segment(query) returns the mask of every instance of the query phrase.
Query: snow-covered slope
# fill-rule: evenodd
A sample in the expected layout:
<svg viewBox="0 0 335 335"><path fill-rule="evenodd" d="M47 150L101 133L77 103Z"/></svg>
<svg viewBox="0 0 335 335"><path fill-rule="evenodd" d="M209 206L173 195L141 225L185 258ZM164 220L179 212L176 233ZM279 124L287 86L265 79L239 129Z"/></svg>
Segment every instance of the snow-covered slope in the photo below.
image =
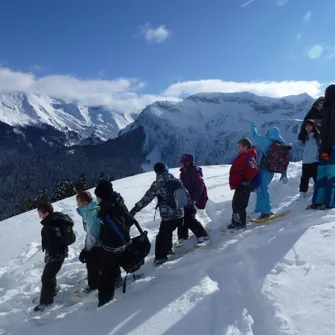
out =
<svg viewBox="0 0 335 335"><path fill-rule="evenodd" d="M85 300L78 300L70 294L75 288L78 279L85 278L85 267L78 260L78 254L83 246L84 238L81 222L75 210L75 199L71 198L57 203L55 208L70 214L75 219L78 239L75 245L70 247L70 254L58 276L62 291L56 299L55 306L43 315L32 317L28 310L32 305L31 300L39 294L44 255L40 250L40 225L36 212L31 212L0 222L0 334L45 335L69 334L74 335L148 335L180 335L184 334L201 335L333 335L335 330L333 315L335 307L335 274L333 250L335 243L335 210L325 211L305 211L310 199L297 202L297 192L301 168L299 163L291 163L289 170L289 184L285 185L275 180L271 186L272 202L276 212L290 208L292 213L267 225L261 225L232 236L222 236L219 228L228 223L231 215L231 199L233 194L228 187L229 166L212 166L203 168L210 198L207 209L197 215L209 232L211 239L211 246L185 254L180 248L170 262L156 269L152 267L154 240L159 224L159 219L153 220L155 204L150 205L137 216L138 220L147 231L152 242L152 251L141 271L146 277L129 286L125 295L118 289L114 302L97 311L97 298L94 294ZM153 172L113 182L115 188L123 194L128 207L133 206L153 181ZM255 199L253 194L248 211L253 211ZM61 306L74 302L72 306Z"/></svg>
<svg viewBox="0 0 335 335"><path fill-rule="evenodd" d="M105 140L116 137L120 129L122 129L133 122L133 118L130 114L109 109L103 106L91 107L86 107L74 102L70 102L44 95L40 95L19 93L6 93L0 94L0 121L12 126L25 126L43 124L51 126L63 132L73 131L78 133L82 139L93 135Z"/></svg>
<svg viewBox="0 0 335 335"><path fill-rule="evenodd" d="M179 103L171 102L157 102L145 108L136 121L121 131L122 134L137 127L143 127L146 134L146 141L143 147L148 160L148 167L158 160L163 160L171 166L177 166L179 155L186 151L195 153L198 162L204 165L230 163L235 155L237 142L241 137L250 136L250 121L255 121L263 134L267 128L273 126L278 126L285 140L292 143L296 141L300 123L310 109L313 99L306 94L278 99L265 97L260 97L250 93L201 93L189 97ZM293 153L293 159L297 160L301 151L297 146Z"/></svg>

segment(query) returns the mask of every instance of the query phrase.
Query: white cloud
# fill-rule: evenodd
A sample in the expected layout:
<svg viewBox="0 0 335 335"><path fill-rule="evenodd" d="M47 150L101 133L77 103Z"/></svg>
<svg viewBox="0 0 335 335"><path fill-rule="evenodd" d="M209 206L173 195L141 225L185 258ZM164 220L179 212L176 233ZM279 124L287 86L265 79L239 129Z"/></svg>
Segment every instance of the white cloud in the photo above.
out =
<svg viewBox="0 0 335 335"><path fill-rule="evenodd" d="M224 93L242 92L246 91L257 94L257 95L273 97L280 97L297 94L306 93L312 96L315 96L319 94L321 89L321 84L317 81L297 81L265 82L226 82L221 80L209 79L210 80L205 80L182 82L173 84L164 91L164 95L181 97L203 92L226 92Z"/></svg>
<svg viewBox="0 0 335 335"><path fill-rule="evenodd" d="M282 6L286 5L288 2L288 0L277 0L277 5Z"/></svg>
<svg viewBox="0 0 335 335"><path fill-rule="evenodd" d="M156 27L157 28L152 27L148 24L145 25L140 27L141 34L143 35L148 42L153 42L160 43L167 39L169 37L170 33L168 29L163 25Z"/></svg>
<svg viewBox="0 0 335 335"><path fill-rule="evenodd" d="M318 59L323 55L324 49L321 45L315 45L310 48L309 49L307 53L308 57L312 60Z"/></svg>
<svg viewBox="0 0 335 335"><path fill-rule="evenodd" d="M19 92L39 94L45 94L71 101L77 101L82 104L90 106L101 105L105 105L116 110L135 113L140 111L148 105L156 101L166 100L173 101L180 101L183 97L197 93L204 92L237 92L248 91L260 95L272 97L279 97L303 93L307 93L314 97L320 94L322 87L320 83L316 81L293 81L271 82L227 82L217 79L180 82L170 85L163 93L143 94L139 91L144 88L145 83L137 79L129 78L121 78L113 80L89 80L81 79L68 75L49 75L37 77L32 73L16 72L8 68L0 68L0 93L13 92Z"/></svg>
<svg viewBox="0 0 335 335"><path fill-rule="evenodd" d="M305 21L309 21L310 18L312 13L311 11L308 11L304 16L303 20Z"/></svg>

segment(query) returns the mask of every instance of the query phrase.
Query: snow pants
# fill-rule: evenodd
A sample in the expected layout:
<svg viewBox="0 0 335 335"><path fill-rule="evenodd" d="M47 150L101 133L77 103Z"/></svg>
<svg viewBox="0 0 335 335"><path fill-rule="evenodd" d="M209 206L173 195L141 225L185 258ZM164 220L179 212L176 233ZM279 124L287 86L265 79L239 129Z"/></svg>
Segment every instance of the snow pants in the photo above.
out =
<svg viewBox="0 0 335 335"><path fill-rule="evenodd" d="M102 247L94 247L88 252L86 262L87 272L88 286L92 289L98 289L99 273L101 265L103 251Z"/></svg>
<svg viewBox="0 0 335 335"><path fill-rule="evenodd" d="M156 237L155 252L155 260L167 260L167 256L170 249L171 249L172 243L172 235L175 230L180 226L183 224L183 218L179 219L178 219L166 221L162 221L160 225L159 231Z"/></svg>
<svg viewBox="0 0 335 335"><path fill-rule="evenodd" d="M118 254L107 251L103 249L101 256L101 265L99 278L98 285L98 297L99 303L104 304L108 303L109 301L113 300L115 292L115 284L120 275L120 266L122 263L124 256L125 258L125 253Z"/></svg>
<svg viewBox="0 0 335 335"><path fill-rule="evenodd" d="M42 282L42 288L40 298L40 304L51 304L53 303L56 290L57 284L56 276L60 270L63 264L63 260L61 261L57 261L46 263L41 280Z"/></svg>
<svg viewBox="0 0 335 335"><path fill-rule="evenodd" d="M328 161L325 160L320 157L319 159L319 163L317 171L317 181L313 196L313 203L317 205L324 205L329 208L335 207L335 151L334 146L332 152Z"/></svg>
<svg viewBox="0 0 335 335"><path fill-rule="evenodd" d="M246 225L246 218L247 216L246 209L248 205L251 191L251 187L249 182L249 184L242 184L238 186L235 190L235 191L232 202L232 208L233 212L232 217L232 224L236 227L245 227Z"/></svg>
<svg viewBox="0 0 335 335"><path fill-rule="evenodd" d="M317 162L315 163L307 164L303 164L302 167L302 175L299 189L301 193L302 192L306 192L308 191L309 183L310 178L313 178L315 184L316 184L317 176L318 163Z"/></svg>
<svg viewBox="0 0 335 335"><path fill-rule="evenodd" d="M271 213L272 209L271 200L270 202L269 186L274 176L274 172L272 172L267 169L263 166L261 166L262 182L261 188L260 189L257 193L256 207L255 210L256 213L264 213L266 214Z"/></svg>
<svg viewBox="0 0 335 335"><path fill-rule="evenodd" d="M184 221L182 225L178 227L178 239L180 239L187 240L189 236L188 234L188 230L191 230L194 235L198 238L201 237L208 236L207 232L206 231L202 225L196 218L196 214L197 212L195 207L190 210L187 208L185 208L184 217Z"/></svg>

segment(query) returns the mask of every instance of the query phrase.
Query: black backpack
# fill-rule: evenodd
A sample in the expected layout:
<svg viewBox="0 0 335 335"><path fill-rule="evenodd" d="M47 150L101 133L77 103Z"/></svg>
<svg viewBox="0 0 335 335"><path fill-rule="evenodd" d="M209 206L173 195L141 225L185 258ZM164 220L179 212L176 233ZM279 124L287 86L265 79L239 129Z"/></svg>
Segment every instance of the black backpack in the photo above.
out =
<svg viewBox="0 0 335 335"><path fill-rule="evenodd" d="M150 252L151 248L151 244L147 236L148 232L147 231L143 231L138 222L133 218L135 225L140 233L140 235L135 237L131 239L132 243L128 246L123 257L121 265L124 270L125 270L127 274L124 280L123 287L123 293L127 292L126 291L126 285L127 277L129 273L133 273L139 270L143 266L145 262L145 258ZM135 280L135 275L134 278Z"/></svg>
<svg viewBox="0 0 335 335"><path fill-rule="evenodd" d="M62 219L62 223L60 229L62 237L63 243L68 246L71 245L76 242L76 236L73 230L74 223L72 219L69 215L65 214L64 213L64 217Z"/></svg>

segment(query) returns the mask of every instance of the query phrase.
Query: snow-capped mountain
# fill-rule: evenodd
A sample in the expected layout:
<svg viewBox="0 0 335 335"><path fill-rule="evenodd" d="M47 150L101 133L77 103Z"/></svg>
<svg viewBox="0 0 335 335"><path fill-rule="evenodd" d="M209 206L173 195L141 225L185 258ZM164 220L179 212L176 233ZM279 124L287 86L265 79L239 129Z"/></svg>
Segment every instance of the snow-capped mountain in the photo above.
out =
<svg viewBox="0 0 335 335"><path fill-rule="evenodd" d="M110 109L104 106L91 107L87 107L74 102L70 102L60 99L44 95L17 93L0 94L0 121L16 129L25 128L31 126L36 127L49 126L66 135L67 141L65 145L79 144L89 138L96 138L103 141L117 137L119 130L125 127L134 121L133 116L127 113ZM44 137L47 137L47 132Z"/></svg>
<svg viewBox="0 0 335 335"><path fill-rule="evenodd" d="M215 164L230 163L236 155L236 144L239 139L245 137L250 137L250 121L256 121L260 134L264 134L266 129L272 126L278 126L284 139L290 143L296 142L301 122L311 106L313 99L307 94L277 98L260 97L250 93L204 93L191 96L178 103L172 102L157 102L145 108L135 122L120 131L121 135L139 127L144 129L146 138L142 148L147 158L147 165L143 165L144 168L151 168L153 163L159 159L174 167L178 164L178 159L183 152L190 152L194 153L199 164ZM293 160L300 159L301 146L296 145L292 155Z"/></svg>

